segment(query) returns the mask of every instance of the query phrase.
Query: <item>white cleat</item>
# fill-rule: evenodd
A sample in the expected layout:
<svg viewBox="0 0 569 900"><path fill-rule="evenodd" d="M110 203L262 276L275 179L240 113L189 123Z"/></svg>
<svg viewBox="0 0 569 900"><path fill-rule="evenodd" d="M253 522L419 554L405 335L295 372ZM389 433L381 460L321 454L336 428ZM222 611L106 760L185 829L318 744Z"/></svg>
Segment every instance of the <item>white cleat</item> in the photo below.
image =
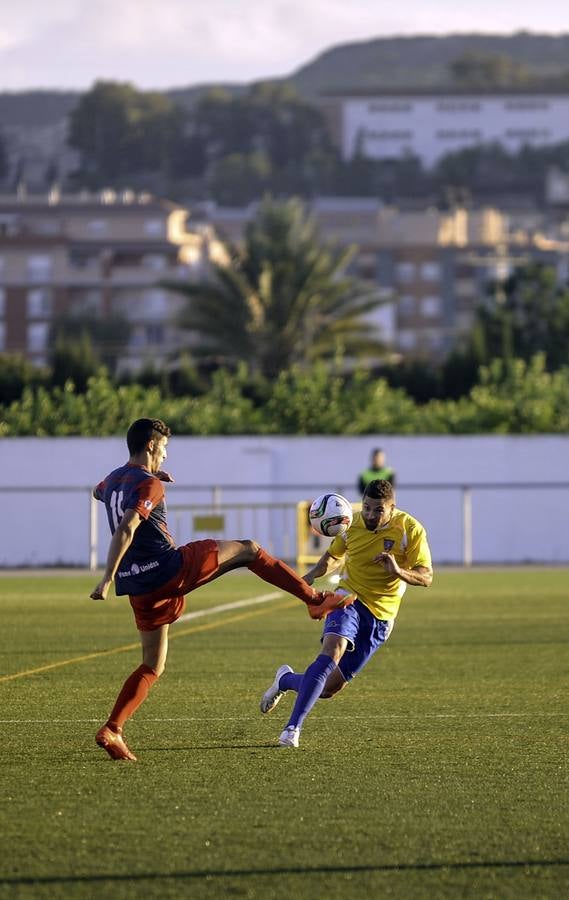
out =
<svg viewBox="0 0 569 900"><path fill-rule="evenodd" d="M299 746L300 728L293 726L287 726L280 735L279 740L279 746L284 747L298 748Z"/></svg>
<svg viewBox="0 0 569 900"><path fill-rule="evenodd" d="M271 712L277 705L283 697L285 692L280 690L279 683L281 676L288 672L293 672L292 668L286 664L279 667L276 672L274 680L270 687L264 693L260 702L260 709L263 714Z"/></svg>

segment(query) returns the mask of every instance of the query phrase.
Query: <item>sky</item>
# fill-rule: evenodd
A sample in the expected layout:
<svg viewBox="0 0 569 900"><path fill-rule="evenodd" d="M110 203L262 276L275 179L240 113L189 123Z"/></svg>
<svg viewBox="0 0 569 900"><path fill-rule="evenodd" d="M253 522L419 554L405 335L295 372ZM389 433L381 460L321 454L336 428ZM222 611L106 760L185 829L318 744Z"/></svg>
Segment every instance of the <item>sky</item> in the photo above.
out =
<svg viewBox="0 0 569 900"><path fill-rule="evenodd" d="M522 30L550 34L569 33L569 2L565 0L518 0L514 3L480 0L410 0L403 3L381 3L377 0L15 0L0 0L0 91L14 91L34 88L87 89L98 79L129 81L141 89L159 89L217 82L245 82L290 74L333 45L396 35L472 32L505 34Z"/></svg>

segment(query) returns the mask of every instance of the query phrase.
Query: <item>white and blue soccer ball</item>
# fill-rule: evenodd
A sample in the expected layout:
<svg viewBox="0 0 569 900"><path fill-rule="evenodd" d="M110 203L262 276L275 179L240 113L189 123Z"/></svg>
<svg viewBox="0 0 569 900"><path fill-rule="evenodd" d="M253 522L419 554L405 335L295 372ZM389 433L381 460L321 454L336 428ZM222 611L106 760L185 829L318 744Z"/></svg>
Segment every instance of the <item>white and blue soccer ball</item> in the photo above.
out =
<svg viewBox="0 0 569 900"><path fill-rule="evenodd" d="M351 504L345 497L336 493L328 493L319 496L312 501L309 511L309 521L312 528L316 533L328 537L334 537L345 532L350 527L353 517L353 512Z"/></svg>

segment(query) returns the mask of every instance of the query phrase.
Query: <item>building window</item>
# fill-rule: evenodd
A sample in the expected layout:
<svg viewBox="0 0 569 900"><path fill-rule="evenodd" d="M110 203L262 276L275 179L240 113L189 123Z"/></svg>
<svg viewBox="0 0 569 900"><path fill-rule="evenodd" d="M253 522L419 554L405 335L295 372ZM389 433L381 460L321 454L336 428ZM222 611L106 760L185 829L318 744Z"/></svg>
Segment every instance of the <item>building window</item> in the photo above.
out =
<svg viewBox="0 0 569 900"><path fill-rule="evenodd" d="M401 329L398 334L398 342L400 349L409 351L415 349L417 345L417 334L414 330L406 329Z"/></svg>
<svg viewBox="0 0 569 900"><path fill-rule="evenodd" d="M27 296L27 316L29 319L40 318L45 318L50 316L52 312L52 299L51 290L44 288L33 288L28 291Z"/></svg>
<svg viewBox="0 0 569 900"><path fill-rule="evenodd" d="M399 282L408 283L414 280L415 274L415 264L411 262L399 262L396 266L396 277Z"/></svg>
<svg viewBox="0 0 569 900"><path fill-rule="evenodd" d="M431 318L440 316L442 306L440 297L436 296L424 296L421 301L421 312L424 317Z"/></svg>
<svg viewBox="0 0 569 900"><path fill-rule="evenodd" d="M134 350L139 349L143 347L145 342L144 337L144 332L141 327L137 327L132 331L129 343L130 348Z"/></svg>
<svg viewBox="0 0 569 900"><path fill-rule="evenodd" d="M145 254L143 258L143 265L147 268L156 271L164 270L167 266L168 262L167 257L163 254Z"/></svg>
<svg viewBox="0 0 569 900"><path fill-rule="evenodd" d="M14 236L18 234L19 230L18 222L16 216L2 215L0 218L0 236Z"/></svg>
<svg viewBox="0 0 569 900"><path fill-rule="evenodd" d="M482 136L481 131L477 129L441 129L436 131L436 137L441 140L480 140Z"/></svg>
<svg viewBox="0 0 569 900"><path fill-rule="evenodd" d="M165 332L163 324L159 323L154 323L146 325L146 341L147 345L160 345L164 343Z"/></svg>
<svg viewBox="0 0 569 900"><path fill-rule="evenodd" d="M99 263L99 259L98 250L94 251L72 250L69 256L70 265L75 269L94 269L98 267Z"/></svg>
<svg viewBox="0 0 569 900"><path fill-rule="evenodd" d="M413 107L410 102L402 101L385 101L368 104L368 112L372 114L377 113L406 113L411 111Z"/></svg>
<svg viewBox="0 0 569 900"><path fill-rule="evenodd" d="M77 292L73 299L73 311L77 314L86 314L98 316L102 312L103 302L103 296L102 291L96 288L88 288Z"/></svg>
<svg viewBox="0 0 569 900"><path fill-rule="evenodd" d="M377 275L377 256L373 253L362 252L357 256L355 267L357 275L361 278L369 280L375 280Z"/></svg>
<svg viewBox="0 0 569 900"><path fill-rule="evenodd" d="M399 311L402 316L412 316L415 314L416 306L416 298L412 295L402 295L399 299L398 306Z"/></svg>
<svg viewBox="0 0 569 900"><path fill-rule="evenodd" d="M29 353L43 353L47 347L49 332L49 323L34 323L27 326L27 348Z"/></svg>
<svg viewBox="0 0 569 900"><path fill-rule="evenodd" d="M108 223L106 220L99 219L95 220L88 221L87 229L90 234L95 236L103 234L107 232Z"/></svg>
<svg viewBox="0 0 569 900"><path fill-rule="evenodd" d="M34 255L27 258L27 275L30 281L35 282L50 281L52 274L52 258L46 255Z"/></svg>
<svg viewBox="0 0 569 900"><path fill-rule="evenodd" d="M4 322L0 322L0 351L5 351L6 347L6 327Z"/></svg>
<svg viewBox="0 0 569 900"><path fill-rule="evenodd" d="M443 100L438 102L436 107L438 111L451 113L474 112L479 112L481 108L480 102L472 100Z"/></svg>
<svg viewBox="0 0 569 900"><path fill-rule="evenodd" d="M158 288L146 290L143 295L140 313L145 316L161 318L168 312L168 299L166 291Z"/></svg>
<svg viewBox="0 0 569 900"><path fill-rule="evenodd" d="M516 111L533 112L539 110L545 110L549 108L548 100L546 100L535 98L525 98L521 99L515 99L507 100L504 105L505 110Z"/></svg>
<svg viewBox="0 0 569 900"><path fill-rule="evenodd" d="M6 297L6 292L4 287L0 287L0 317L5 317Z"/></svg>
<svg viewBox="0 0 569 900"><path fill-rule="evenodd" d="M444 336L443 332L437 329L428 329L423 336L424 342L427 347L433 351L437 351L442 349L444 344Z"/></svg>
<svg viewBox="0 0 569 900"><path fill-rule="evenodd" d="M165 230L165 222L161 219L147 219L144 224L144 230L147 235L156 236L160 236L164 234Z"/></svg>
<svg viewBox="0 0 569 900"><path fill-rule="evenodd" d="M457 297L469 299L474 297L476 294L476 285L472 278L460 278L455 281L455 293Z"/></svg>
<svg viewBox="0 0 569 900"><path fill-rule="evenodd" d="M467 333L471 330L474 319L473 313L469 311L464 310L456 313L454 321L456 331L460 334Z"/></svg>
<svg viewBox="0 0 569 900"><path fill-rule="evenodd" d="M435 282L440 279L441 271L441 267L438 262L429 261L421 263L420 272L422 280L430 282Z"/></svg>
<svg viewBox="0 0 569 900"><path fill-rule="evenodd" d="M506 137L510 139L527 140L547 140L550 136L550 130L543 128L510 128L506 130Z"/></svg>
<svg viewBox="0 0 569 900"><path fill-rule="evenodd" d="M366 140L391 142L394 141L400 141L411 140L413 137L413 132L410 130L384 130L378 131L370 129L366 129L363 136Z"/></svg>

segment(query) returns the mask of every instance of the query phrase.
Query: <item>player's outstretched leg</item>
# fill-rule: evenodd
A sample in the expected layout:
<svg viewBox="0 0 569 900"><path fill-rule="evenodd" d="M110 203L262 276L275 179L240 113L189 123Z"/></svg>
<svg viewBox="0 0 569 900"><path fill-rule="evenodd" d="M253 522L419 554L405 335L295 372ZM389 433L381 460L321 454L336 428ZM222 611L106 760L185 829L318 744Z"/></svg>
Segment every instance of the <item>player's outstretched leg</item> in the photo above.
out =
<svg viewBox="0 0 569 900"><path fill-rule="evenodd" d="M299 598L312 609L320 611L313 618L322 618L331 609L346 605L346 599L344 594L321 591L317 591L301 578L294 570L281 560L274 557L252 540L217 541L219 568L213 577L216 578L236 568L246 567L263 580Z"/></svg>

